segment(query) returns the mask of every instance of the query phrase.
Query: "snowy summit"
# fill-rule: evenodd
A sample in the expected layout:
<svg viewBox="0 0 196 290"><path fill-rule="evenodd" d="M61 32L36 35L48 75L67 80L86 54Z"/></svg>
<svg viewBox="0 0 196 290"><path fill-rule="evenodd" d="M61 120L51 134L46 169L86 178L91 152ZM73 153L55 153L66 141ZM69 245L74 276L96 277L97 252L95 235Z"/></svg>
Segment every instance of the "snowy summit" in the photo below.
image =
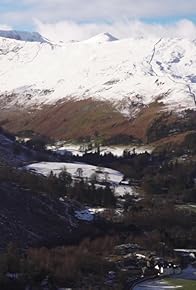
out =
<svg viewBox="0 0 196 290"><path fill-rule="evenodd" d="M111 33L106 32L104 33L102 33L95 36L87 40L86 42L91 43L100 43L109 42L115 41L119 40L110 34Z"/></svg>

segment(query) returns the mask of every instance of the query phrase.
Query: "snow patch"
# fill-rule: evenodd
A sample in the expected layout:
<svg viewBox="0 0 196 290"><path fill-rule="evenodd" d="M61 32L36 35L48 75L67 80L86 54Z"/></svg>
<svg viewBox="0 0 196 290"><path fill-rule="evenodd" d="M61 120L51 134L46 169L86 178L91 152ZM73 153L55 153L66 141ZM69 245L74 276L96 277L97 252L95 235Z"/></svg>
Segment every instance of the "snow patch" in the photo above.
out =
<svg viewBox="0 0 196 290"><path fill-rule="evenodd" d="M88 209L84 209L86 210L75 211L75 217L80 220L85 221L92 222L94 219L94 214Z"/></svg>
<svg viewBox="0 0 196 290"><path fill-rule="evenodd" d="M93 174L97 174L98 179L100 182L105 181L107 175L108 182L110 182L110 184L118 185L123 179L123 174L118 171L108 168L102 167L98 167L91 165L90 165L83 163L71 163L51 162L39 162L41 163L36 163L26 166L27 169L44 175L47 176L49 175L51 171L55 174L58 175L65 167L67 171L70 175L71 173L72 177L77 177L77 169L80 168L82 169L82 177L86 178L90 178Z"/></svg>

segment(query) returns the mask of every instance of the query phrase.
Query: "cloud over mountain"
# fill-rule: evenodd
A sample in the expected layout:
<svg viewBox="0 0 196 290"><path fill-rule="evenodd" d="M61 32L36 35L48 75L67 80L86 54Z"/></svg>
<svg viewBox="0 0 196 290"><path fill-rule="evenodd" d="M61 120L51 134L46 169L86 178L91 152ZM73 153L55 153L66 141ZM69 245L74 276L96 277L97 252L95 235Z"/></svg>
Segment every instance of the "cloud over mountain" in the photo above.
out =
<svg viewBox="0 0 196 290"><path fill-rule="evenodd" d="M169 37L185 38L196 39L196 25L192 22L185 19L171 24L166 25L156 24L148 24L144 22L138 20L128 21L117 21L109 24L105 23L87 23L79 24L75 22L71 21L63 21L55 23L44 23L40 21L36 20L36 29L39 33L52 40L57 41L84 40L106 31L119 38L126 38L135 37L133 38L144 37L146 38L151 37Z"/></svg>
<svg viewBox="0 0 196 290"><path fill-rule="evenodd" d="M26 24L31 25L34 18L36 18L43 22L52 23L61 21L88 22L97 22L103 21L115 22L124 19L158 18L163 17L181 17L179 18L193 16L196 9L196 1L194 0L138 0L139 1L131 0L112 0L108 1L102 0L95 0L91 1L87 0L44 0L40 1L36 0L19 0L16 4L16 0L3 0L1 3L0 15L2 23L7 23L11 25Z"/></svg>

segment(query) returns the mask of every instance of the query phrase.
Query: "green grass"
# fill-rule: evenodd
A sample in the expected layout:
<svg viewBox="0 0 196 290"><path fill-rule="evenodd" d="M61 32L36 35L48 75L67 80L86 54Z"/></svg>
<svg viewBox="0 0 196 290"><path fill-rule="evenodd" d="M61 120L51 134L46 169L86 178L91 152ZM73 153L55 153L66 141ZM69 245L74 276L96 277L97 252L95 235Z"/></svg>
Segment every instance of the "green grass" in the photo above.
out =
<svg viewBox="0 0 196 290"><path fill-rule="evenodd" d="M169 285L176 286L182 286L184 287L178 289L182 290L196 290L196 280L191 280L175 279L167 279L166 281Z"/></svg>
<svg viewBox="0 0 196 290"><path fill-rule="evenodd" d="M182 210L188 210L190 212L196 213L196 205L194 204L183 204L185 205L181 205L176 208L178 208Z"/></svg>

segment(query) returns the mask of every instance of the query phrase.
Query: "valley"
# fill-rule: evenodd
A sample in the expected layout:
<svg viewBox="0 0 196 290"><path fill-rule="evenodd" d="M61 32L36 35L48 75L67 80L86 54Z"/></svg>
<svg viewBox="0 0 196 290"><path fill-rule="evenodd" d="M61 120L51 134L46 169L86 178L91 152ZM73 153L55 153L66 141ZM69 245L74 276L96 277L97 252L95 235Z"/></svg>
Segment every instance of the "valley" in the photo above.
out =
<svg viewBox="0 0 196 290"><path fill-rule="evenodd" d="M189 204L195 205L195 163L189 162L190 154L178 163L175 159L175 153L169 152L157 152L152 149L148 152L146 147L135 146L135 151L132 145L121 147L115 146L113 152L101 152L101 146L89 151L80 152L80 147L85 148L85 144L68 144L68 149L63 141L64 151L55 150L58 146L51 151L51 145L37 146L41 141L34 142L15 140L14 136L1 132L1 146L5 149L1 153L5 158L0 167L1 205L0 213L2 234L1 247L3 252L10 241L27 253L26 263L35 263L40 270L48 271L42 263L48 255L50 261L48 265L52 272L51 279L55 285L72 287L76 287L74 276L70 273L65 276L63 270L66 266L63 261L57 260L61 274L56 272L52 265L55 250L69 258L68 251L76 251L79 256L74 256L73 272L77 268L82 254L80 249L85 248L88 254L84 258L94 270L98 264L105 269L100 273L97 269L93 275L97 280L99 276L101 285L107 289L107 282L116 287L130 287L141 280L142 265L148 265L145 274L146 278L157 275L154 266L148 264L152 253L156 257L178 263L186 270L187 265L195 261L194 257L181 258L172 251L176 248L194 248L195 240L193 224L196 218L195 211L189 211ZM82 269L82 282L95 286L99 285L98 281L94 281ZM12 271L19 271L21 276L25 275L21 267L22 255L17 256L17 262ZM104 251L100 256L100 243L104 244ZM10 259L15 257L16 253L12 250ZM14 279L15 283L22 283L20 279ZM110 277L112 270L115 274L115 278ZM40 283L44 278L46 274L42 274ZM130 249L129 244L136 248ZM108 151L114 147L107 147ZM35 273L32 267L31 274ZM123 250L117 251L118 247Z"/></svg>
<svg viewBox="0 0 196 290"><path fill-rule="evenodd" d="M0 220L0 290L117 289L180 289L190 290L195 287L196 245L196 96L195 74L196 68L195 40L175 38L132 38L119 40L109 33L103 33L87 40L54 43L37 33L28 33L16 31L4 32L0 30ZM191 273L190 282L187 275Z"/></svg>

